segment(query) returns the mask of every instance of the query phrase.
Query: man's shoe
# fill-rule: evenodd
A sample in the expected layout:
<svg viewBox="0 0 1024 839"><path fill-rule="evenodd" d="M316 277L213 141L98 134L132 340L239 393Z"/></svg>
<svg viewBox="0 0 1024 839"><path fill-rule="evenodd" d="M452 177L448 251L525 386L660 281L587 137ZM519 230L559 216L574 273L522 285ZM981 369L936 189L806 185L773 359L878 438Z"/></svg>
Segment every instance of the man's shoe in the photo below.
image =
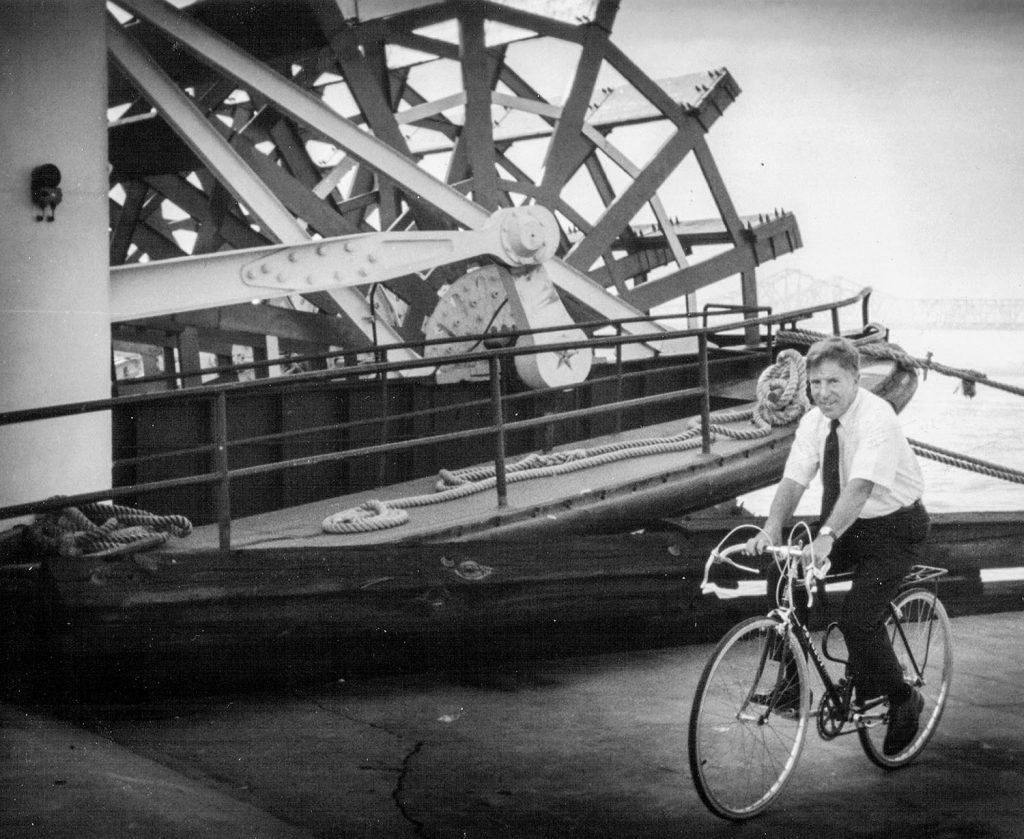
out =
<svg viewBox="0 0 1024 839"><path fill-rule="evenodd" d="M924 699L918 690L911 688L912 692L909 698L903 702L890 707L888 728L883 745L883 752L885 756L893 756L904 750L913 740L919 730L919 718L924 706Z"/></svg>

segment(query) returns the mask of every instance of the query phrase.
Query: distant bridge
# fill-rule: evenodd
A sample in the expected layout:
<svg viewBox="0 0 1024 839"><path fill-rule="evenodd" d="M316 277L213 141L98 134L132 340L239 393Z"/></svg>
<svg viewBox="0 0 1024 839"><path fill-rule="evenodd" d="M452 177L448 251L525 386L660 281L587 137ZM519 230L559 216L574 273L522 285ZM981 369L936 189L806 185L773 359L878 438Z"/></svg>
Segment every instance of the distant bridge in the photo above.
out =
<svg viewBox="0 0 1024 839"><path fill-rule="evenodd" d="M880 321L897 325L912 325L943 329L978 329L1009 330L1024 327L1024 299L905 299L877 296L877 305L871 306ZM876 302L876 295L871 298Z"/></svg>

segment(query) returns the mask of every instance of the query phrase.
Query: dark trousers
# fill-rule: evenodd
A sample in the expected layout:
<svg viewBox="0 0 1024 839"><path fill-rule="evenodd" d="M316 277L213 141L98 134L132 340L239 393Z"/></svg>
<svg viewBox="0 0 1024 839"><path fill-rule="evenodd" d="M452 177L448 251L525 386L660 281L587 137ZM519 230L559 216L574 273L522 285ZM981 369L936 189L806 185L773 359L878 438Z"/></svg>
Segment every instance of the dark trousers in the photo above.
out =
<svg viewBox="0 0 1024 839"><path fill-rule="evenodd" d="M871 519L858 519L837 542L831 554L833 574L852 572L852 583L843 603L838 623L847 646L850 675L861 699L887 694L898 700L905 691L903 674L884 628L889 603L895 596L909 569L923 558L930 521L923 504L919 501L889 515ZM806 623L807 607L806 592L794 585L798 614ZM769 567L768 586L771 594L779 575L774 563Z"/></svg>

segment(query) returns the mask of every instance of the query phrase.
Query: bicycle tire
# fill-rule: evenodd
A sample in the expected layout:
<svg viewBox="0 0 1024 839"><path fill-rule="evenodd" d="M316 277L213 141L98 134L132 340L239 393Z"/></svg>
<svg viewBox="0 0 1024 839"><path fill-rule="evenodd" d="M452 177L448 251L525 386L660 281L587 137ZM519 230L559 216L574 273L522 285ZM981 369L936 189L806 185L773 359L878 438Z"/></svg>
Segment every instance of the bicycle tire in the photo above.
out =
<svg viewBox="0 0 1024 839"><path fill-rule="evenodd" d="M882 753L886 725L861 723L858 728L860 742L869 759L881 768L894 769L907 765L919 755L936 730L948 697L953 671L953 647L951 626L944 606L934 593L918 587L902 593L892 602L903 628L903 634L898 632L891 614L886 622L887 631L908 683L916 687L925 700L918 731L906 748L891 757Z"/></svg>
<svg viewBox="0 0 1024 839"><path fill-rule="evenodd" d="M737 624L722 638L704 668L696 690L690 715L688 745L691 776L701 800L713 813L728 820L742 821L758 815L781 794L796 766L806 738L810 706L808 667L798 643L791 633L780 634L781 622L771 617L754 617ZM779 687L780 663L771 656L772 646L777 650L780 639L787 644L797 668L799 707L795 713L786 714L774 711L770 702L752 703L752 697L768 698Z"/></svg>

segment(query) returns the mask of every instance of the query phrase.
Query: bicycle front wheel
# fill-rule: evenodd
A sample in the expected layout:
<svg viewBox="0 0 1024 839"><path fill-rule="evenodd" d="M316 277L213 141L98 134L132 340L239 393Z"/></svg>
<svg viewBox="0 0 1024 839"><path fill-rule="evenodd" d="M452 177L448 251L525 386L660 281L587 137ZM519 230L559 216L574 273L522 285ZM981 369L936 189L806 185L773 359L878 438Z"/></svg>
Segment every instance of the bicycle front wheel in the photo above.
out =
<svg viewBox="0 0 1024 839"><path fill-rule="evenodd" d="M886 623L886 629L907 682L918 690L925 700L917 735L900 753L887 757L882 750L886 726L869 720L860 725L858 732L864 751L872 761L883 768L892 769L907 765L922 751L938 725L948 697L953 669L953 649L951 625L943 605L933 593L923 589L911 589L899 595L893 603L896 620L891 614Z"/></svg>
<svg viewBox="0 0 1024 839"><path fill-rule="evenodd" d="M747 820L764 810L781 792L794 771L805 740L810 706L807 666L797 641L776 619L756 616L737 625L721 640L702 673L691 710L689 733L689 761L695 787L703 802L715 815L732 820ZM788 659L789 667L779 663Z"/></svg>

